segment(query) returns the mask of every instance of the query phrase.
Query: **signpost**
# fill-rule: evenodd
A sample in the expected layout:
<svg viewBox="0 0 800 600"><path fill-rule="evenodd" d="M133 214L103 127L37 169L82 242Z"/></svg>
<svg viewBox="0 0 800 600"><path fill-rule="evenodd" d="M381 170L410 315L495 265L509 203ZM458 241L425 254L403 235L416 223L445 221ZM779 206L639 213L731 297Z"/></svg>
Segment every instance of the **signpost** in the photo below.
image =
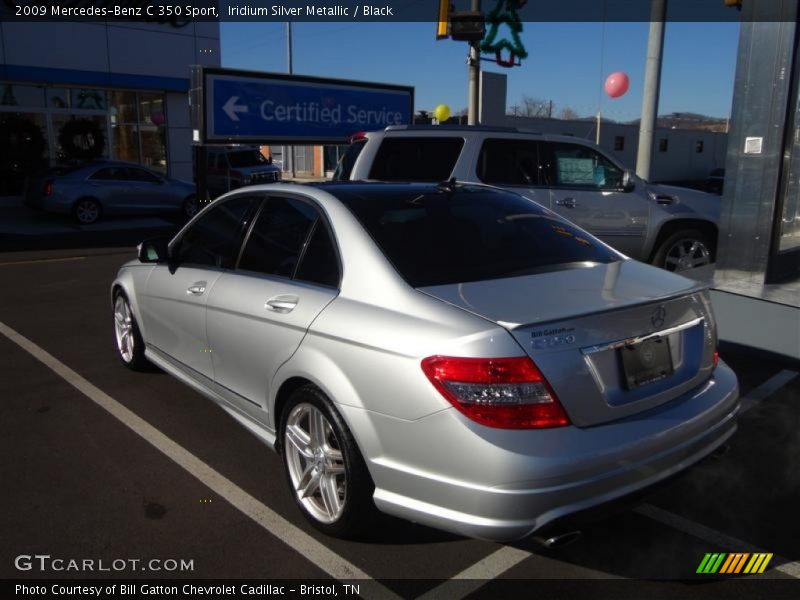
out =
<svg viewBox="0 0 800 600"><path fill-rule="evenodd" d="M208 68L197 69L193 87L194 143L206 144L344 144L355 132L382 129L389 125L412 124L414 87L320 78Z"/></svg>

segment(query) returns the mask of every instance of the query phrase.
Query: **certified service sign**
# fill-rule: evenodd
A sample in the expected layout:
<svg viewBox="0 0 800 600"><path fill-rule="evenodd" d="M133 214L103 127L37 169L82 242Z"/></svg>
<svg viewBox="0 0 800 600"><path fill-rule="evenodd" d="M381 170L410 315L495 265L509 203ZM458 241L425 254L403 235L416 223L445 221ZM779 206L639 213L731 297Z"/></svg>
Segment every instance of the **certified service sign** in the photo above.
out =
<svg viewBox="0 0 800 600"><path fill-rule="evenodd" d="M206 143L277 143L342 144L356 132L382 129L391 125L411 124L414 88L410 87L341 80L236 71L221 69L204 69L202 91L204 110Z"/></svg>

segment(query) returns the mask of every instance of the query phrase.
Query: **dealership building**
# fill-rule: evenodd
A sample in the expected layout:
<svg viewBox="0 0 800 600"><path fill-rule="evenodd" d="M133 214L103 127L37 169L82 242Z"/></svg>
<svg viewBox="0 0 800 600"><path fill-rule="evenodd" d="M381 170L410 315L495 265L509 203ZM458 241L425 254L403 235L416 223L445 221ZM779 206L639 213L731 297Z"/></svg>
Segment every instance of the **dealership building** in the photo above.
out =
<svg viewBox="0 0 800 600"><path fill-rule="evenodd" d="M5 157L0 163L0 179L20 179L36 169L69 164L86 158L101 157L135 162L179 179L192 180L192 136L187 96L190 80L190 64L218 66L220 59L219 24L209 22L190 22L178 19L163 23L129 22L112 20L93 22L18 22L0 21L0 123Z"/></svg>

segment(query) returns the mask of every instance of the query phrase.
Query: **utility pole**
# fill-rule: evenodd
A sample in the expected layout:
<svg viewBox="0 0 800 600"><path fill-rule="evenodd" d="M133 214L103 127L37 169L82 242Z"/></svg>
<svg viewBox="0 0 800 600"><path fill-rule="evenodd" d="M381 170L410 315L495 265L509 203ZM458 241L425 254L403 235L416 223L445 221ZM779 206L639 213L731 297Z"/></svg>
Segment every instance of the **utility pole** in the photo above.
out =
<svg viewBox="0 0 800 600"><path fill-rule="evenodd" d="M480 41L474 41L469 44L468 73L468 125L477 125L479 122L479 90L480 68ZM471 0L471 11L476 12L480 12L481 8L481 4L480 0Z"/></svg>
<svg viewBox="0 0 800 600"><path fill-rule="evenodd" d="M642 109L639 138L636 172L638 176L646 180L650 179L654 132L656 125L660 85L666 14L666 0L651 0L651 20L648 44Z"/></svg>
<svg viewBox="0 0 800 600"><path fill-rule="evenodd" d="M282 151L284 161L288 160L288 170L292 173L292 178L296 178L295 157L295 147L293 145L288 147L284 146ZM292 33L292 22L287 20L287 52L288 74L293 75Z"/></svg>

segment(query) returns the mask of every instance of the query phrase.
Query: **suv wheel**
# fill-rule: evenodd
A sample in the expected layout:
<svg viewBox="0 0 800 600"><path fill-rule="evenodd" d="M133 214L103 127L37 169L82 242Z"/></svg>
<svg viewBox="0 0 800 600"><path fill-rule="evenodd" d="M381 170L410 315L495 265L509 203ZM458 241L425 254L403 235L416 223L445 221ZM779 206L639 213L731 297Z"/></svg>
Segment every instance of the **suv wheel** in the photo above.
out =
<svg viewBox="0 0 800 600"><path fill-rule="evenodd" d="M714 251L713 244L707 235L701 231L692 229L679 231L671 235L660 245L653 258L653 264L673 272L678 272L707 265L714 261Z"/></svg>
<svg viewBox="0 0 800 600"><path fill-rule="evenodd" d="M280 444L287 480L296 503L306 518L318 529L327 534L342 537L351 537L364 531L376 512L372 499L374 485L350 431L329 400L316 386L307 385L292 393L282 414L280 430Z"/></svg>

